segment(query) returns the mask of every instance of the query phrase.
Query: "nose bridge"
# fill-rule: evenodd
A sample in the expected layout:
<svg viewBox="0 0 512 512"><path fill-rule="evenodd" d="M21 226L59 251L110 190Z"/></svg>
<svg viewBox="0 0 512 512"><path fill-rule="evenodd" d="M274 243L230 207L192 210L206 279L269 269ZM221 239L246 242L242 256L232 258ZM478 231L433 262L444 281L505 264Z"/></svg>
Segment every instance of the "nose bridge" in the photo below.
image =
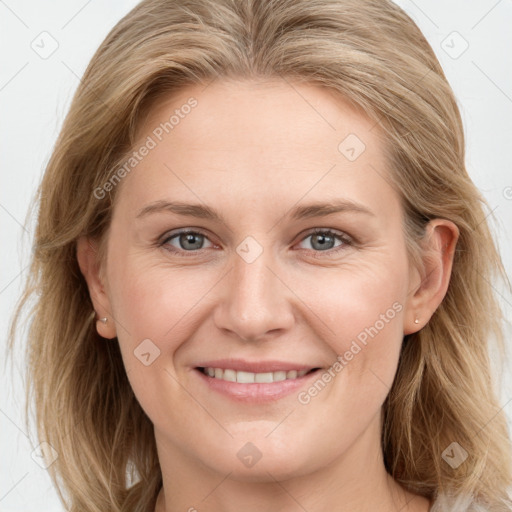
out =
<svg viewBox="0 0 512 512"><path fill-rule="evenodd" d="M238 257L235 257L232 287L233 296L237 297L237 305L241 307L245 305L250 306L250 302L259 302L262 304L272 299L273 294L271 292L275 285L271 281L275 278L268 268L271 264L271 257L268 249L252 259L246 259L238 253ZM247 256L251 255L252 249L247 254Z"/></svg>
<svg viewBox="0 0 512 512"><path fill-rule="evenodd" d="M274 252L252 237L247 237L236 247L236 254L233 254L233 268L229 275L226 285L228 289L220 306L216 318L217 326L234 332L241 338L246 340L259 338L269 331L289 328L293 319L293 315L286 297L286 288L272 269L276 267L274 259Z"/></svg>

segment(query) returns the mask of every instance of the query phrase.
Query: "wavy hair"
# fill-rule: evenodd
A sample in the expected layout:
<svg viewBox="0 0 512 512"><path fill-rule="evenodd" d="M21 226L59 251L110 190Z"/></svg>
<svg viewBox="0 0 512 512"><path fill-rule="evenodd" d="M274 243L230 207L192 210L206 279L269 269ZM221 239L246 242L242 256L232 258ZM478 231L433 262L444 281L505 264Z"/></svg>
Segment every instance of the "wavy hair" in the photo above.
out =
<svg viewBox="0 0 512 512"><path fill-rule="evenodd" d="M382 447L387 471L406 489L432 499L441 493L476 497L492 511L509 511L507 490L512 481L511 445L505 416L499 405L489 352L492 343L505 355L502 314L491 283L506 276L486 218L488 206L465 169L465 143L462 122L454 94L429 43L409 16L388 0L144 0L116 24L93 56L75 94L34 199L38 212L30 271L11 323L9 348L14 348L17 329L24 314L28 320L26 422L33 404L38 438L54 447L60 456L48 469L60 497L70 512L152 512L162 481L152 424L138 403L125 373L118 343L105 343L95 330L93 306L76 258L76 241L83 235L105 242L117 188L100 200L94 195L134 146L137 128L157 99L189 85L225 78L301 81L329 88L369 116L384 132L387 164L405 213L404 231L411 261L418 263L425 224L431 218L452 220L460 230L448 292L425 328L404 338L395 380L383 406ZM465 462L454 470L441 455L455 441L469 454Z"/></svg>

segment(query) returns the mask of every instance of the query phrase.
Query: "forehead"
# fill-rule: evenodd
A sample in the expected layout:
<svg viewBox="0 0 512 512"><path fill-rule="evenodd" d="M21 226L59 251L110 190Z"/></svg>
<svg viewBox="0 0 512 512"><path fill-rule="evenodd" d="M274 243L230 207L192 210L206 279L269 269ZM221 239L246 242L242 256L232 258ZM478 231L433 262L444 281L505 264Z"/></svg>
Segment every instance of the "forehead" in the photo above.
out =
<svg viewBox="0 0 512 512"><path fill-rule="evenodd" d="M379 150L381 134L375 123L341 97L329 89L318 85L277 80L262 82L225 80L206 85L191 85L167 97L162 98L152 107L143 124L139 127L138 134L140 139L149 134L170 147L184 144L198 150L230 150L233 157L242 151L258 151L271 146L274 154L291 159L291 151L301 149L301 153L313 155L315 149L324 151L329 145L329 156L340 156L339 144L349 133L357 153L363 150ZM356 156L346 152L347 161ZM189 103L194 103L195 107L189 107ZM240 142L244 143L243 147L238 146Z"/></svg>
<svg viewBox="0 0 512 512"><path fill-rule="evenodd" d="M192 85L161 99L154 104L138 130L134 150L148 146L121 186L131 206L168 197L199 201L214 196L227 206L234 197L239 204L257 207L294 203L307 195L309 199L334 199L341 196L372 203L398 199L387 178L383 149L384 137L377 124L328 89L316 85L279 80L263 82L222 80L206 85Z"/></svg>

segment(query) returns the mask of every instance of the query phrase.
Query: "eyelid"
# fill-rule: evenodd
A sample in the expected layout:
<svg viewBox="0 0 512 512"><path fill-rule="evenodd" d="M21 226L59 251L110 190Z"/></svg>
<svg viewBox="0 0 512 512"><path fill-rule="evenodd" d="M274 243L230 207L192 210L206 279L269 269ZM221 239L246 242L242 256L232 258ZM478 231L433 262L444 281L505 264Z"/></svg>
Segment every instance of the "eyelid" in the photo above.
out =
<svg viewBox="0 0 512 512"><path fill-rule="evenodd" d="M313 253L313 257L322 257L322 254L329 255L336 254L348 246L356 245L357 241L350 235L345 232L330 228L315 227L304 232L299 235L300 239L297 243L300 243L310 236L317 234L325 234L334 236L343 242L340 246L322 251L318 251L311 249L304 249L309 253ZM167 244L168 241L182 234L198 234L204 236L211 244L216 245L209 237L207 233L202 228L187 227L166 232L163 236L158 239L157 245L161 247ZM202 252L205 248L192 251L181 250L173 247L172 249L166 249L172 253L181 256L193 256Z"/></svg>
<svg viewBox="0 0 512 512"><path fill-rule="evenodd" d="M179 228L176 230L172 230L167 232L163 235L157 241L158 245L162 245L166 244L169 240L174 238L182 234L199 234L203 236L211 242L214 246L215 244L210 238L208 234L200 228L188 227L186 228ZM187 251L190 252L198 252L202 249L195 251ZM183 250L178 252L184 252Z"/></svg>
<svg viewBox="0 0 512 512"><path fill-rule="evenodd" d="M332 236L342 241L342 244L336 247L322 251L311 249L305 249L309 255L316 259L334 257L338 256L340 252L347 250L348 248L356 245L356 240L345 232L329 228L314 228L300 235L299 243L311 236L317 234L327 234L327 236Z"/></svg>
<svg viewBox="0 0 512 512"><path fill-rule="evenodd" d="M345 232L331 228L320 228L317 227L307 231L299 236L302 236L301 241L305 238L312 235L317 234L323 234L327 233L335 236L347 243L356 243L356 240L352 236Z"/></svg>

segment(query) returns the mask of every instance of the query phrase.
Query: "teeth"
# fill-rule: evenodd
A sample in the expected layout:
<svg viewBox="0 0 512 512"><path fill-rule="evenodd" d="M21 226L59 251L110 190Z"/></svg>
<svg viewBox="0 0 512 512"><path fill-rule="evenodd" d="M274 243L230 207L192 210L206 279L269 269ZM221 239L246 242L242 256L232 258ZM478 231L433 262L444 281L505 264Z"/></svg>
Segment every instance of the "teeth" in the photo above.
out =
<svg viewBox="0 0 512 512"><path fill-rule="evenodd" d="M233 370L229 369L225 369L223 373L223 380L234 382L238 381L237 380L237 372Z"/></svg>
<svg viewBox="0 0 512 512"><path fill-rule="evenodd" d="M303 376L310 370L300 370L280 371L260 373L255 373L243 371L237 371L230 369L224 369L207 367L202 370L207 375L214 378L232 382L245 383L270 383L277 382L289 379L295 379Z"/></svg>

